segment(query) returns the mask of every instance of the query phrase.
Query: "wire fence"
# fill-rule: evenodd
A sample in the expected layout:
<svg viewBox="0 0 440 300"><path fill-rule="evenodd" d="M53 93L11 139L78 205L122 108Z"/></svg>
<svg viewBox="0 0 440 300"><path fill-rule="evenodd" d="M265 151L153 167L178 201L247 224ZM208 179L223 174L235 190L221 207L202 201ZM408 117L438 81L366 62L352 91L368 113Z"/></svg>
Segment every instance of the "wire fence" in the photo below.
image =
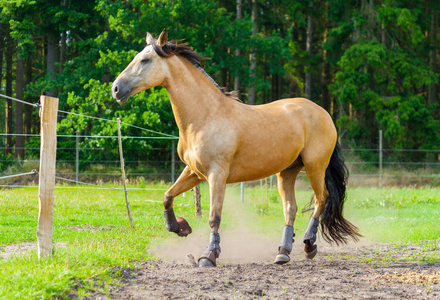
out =
<svg viewBox="0 0 440 300"><path fill-rule="evenodd" d="M373 186L392 185L411 181L421 184L440 185L440 150L402 149L382 149L381 132L379 132L380 143L377 149L342 149L353 183ZM79 139L115 139L119 136L82 135L78 133L74 135L60 134L56 136L60 139L72 139L76 142L74 147L57 147L57 176L65 178L67 182L79 184L95 184L99 182L115 182L122 179L119 168L120 160L116 159L96 159L100 153L109 149L102 147L81 146ZM124 161L126 168L126 176L129 181L135 183L143 180L164 181L175 181L176 175L185 165L175 158L177 157L175 140L179 138L173 134L168 134L122 122L123 125L156 135L158 136L120 136L125 140L164 140L165 147L150 147L144 159L128 159ZM24 167L35 169L40 160L35 155L29 159L0 159L0 163L7 162ZM62 113L116 124L116 120L95 117L77 113L59 110ZM37 147L0 147L0 151L16 151L20 149L36 154L41 149ZM38 138L40 134L12 134L0 133L0 136L24 136ZM39 109L39 104L27 102L0 94L0 96L27 104ZM16 168L10 168L3 172L0 176L13 176ZM139 148L127 147L123 151L137 151ZM305 173L299 176L305 177Z"/></svg>
<svg viewBox="0 0 440 300"><path fill-rule="evenodd" d="M353 154L360 151L367 151L379 153L379 149L361 149L355 150L343 149L342 153L346 160L346 164L350 171L350 184L357 186L380 186L429 185L440 186L440 162L424 159L417 161L387 161L388 156L391 160L394 154L404 151L400 150L394 151L390 149L383 149L385 154L381 164L379 160L366 162L360 160L359 156ZM116 159L91 161L81 157L89 157L88 153L103 151L103 148L59 148L58 151L70 151L79 154L76 159L57 159L57 176L74 181L83 182L77 184L104 183L120 184L122 179L119 167L120 161ZM129 183L134 184L145 181L157 181L173 182L185 165L177 159L172 159L173 154L177 158L176 149L171 147L171 142L169 147L151 149L146 158L139 160L125 160L126 176ZM15 163L29 169L34 169L38 168L39 159L16 159ZM3 172L0 176L14 175L14 167ZM424 154L437 154L433 150L424 151L413 151ZM299 174L299 180L307 181L306 173ZM29 177L28 183L32 182L35 177ZM157 159L158 156L170 158L168 159ZM123 151L131 151L128 147Z"/></svg>
<svg viewBox="0 0 440 300"><path fill-rule="evenodd" d="M74 150L76 153L76 160L65 160L61 159L57 161L56 169L57 171L55 178L57 180L72 183L76 185L84 185L102 189L127 190L124 184L124 189L120 188L108 187L89 182L79 180L80 171L79 166L80 163L90 163L89 159L78 160L80 151L103 151L103 148L86 148L80 149L78 141L80 138L97 139L119 139L120 145L118 150L122 155L119 161L113 160L97 161L93 164L98 164L102 168L102 164L115 163L121 164L122 174L115 170L109 173L97 172L87 172L87 177L94 176L104 176L119 177L124 183L126 180L124 172L125 162L121 152L123 151L121 141L123 139L136 139L145 140L154 139L171 140L171 153L175 152L174 140L179 139L172 134L168 134L141 127L120 121L119 119L114 120L91 116L68 111L58 110L58 113L70 114L75 116L93 119L117 124L119 132L118 136L86 135L68 135L58 134L56 138L76 138L76 148L57 148L57 156L64 151L70 151ZM130 127L146 132L154 134L159 136L121 136L120 132L121 124ZM0 180L11 179L15 179L29 175L34 175L39 173L34 168L31 172L17 173L13 168L0 174ZM38 164L40 159L2 159L0 162L9 162L19 166L23 169L28 165ZM39 109L41 104L37 103L32 103L1 94L0 98L4 98L32 106ZM9 136L40 137L40 134L0 133L0 136ZM3 150L25 150L34 150L39 151L40 147L3 147ZM175 158L172 156L171 179L174 182L175 164ZM31 186L24 184L12 184L0 185L3 187L20 187ZM75 167L75 172L69 172L69 166L74 163ZM135 190L144 191L157 191L157 189L142 189L138 188ZM129 164L134 163L138 165L144 162L138 161L127 161ZM135 176L144 175L149 175L152 173L134 173ZM58 175L68 176L75 174L75 179L67 178ZM144 161L148 164L152 161ZM35 182L34 178L31 182Z"/></svg>

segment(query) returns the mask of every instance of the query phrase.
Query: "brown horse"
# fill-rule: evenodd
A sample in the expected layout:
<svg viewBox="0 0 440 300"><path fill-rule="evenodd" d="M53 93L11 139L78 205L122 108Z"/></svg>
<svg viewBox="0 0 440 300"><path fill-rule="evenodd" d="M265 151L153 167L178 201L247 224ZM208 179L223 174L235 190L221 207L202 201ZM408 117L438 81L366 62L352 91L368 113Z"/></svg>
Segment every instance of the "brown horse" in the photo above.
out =
<svg viewBox="0 0 440 300"><path fill-rule="evenodd" d="M250 106L235 100L221 89L202 69L199 61L205 58L198 55L187 45L168 42L165 29L156 41L148 32L146 39L147 45L122 72L112 84L112 96L119 102L125 102L132 94L160 85L167 89L179 132L178 154L186 166L176 182L164 195L166 229L181 236L187 235L192 231L186 221L177 221L173 209L173 198L204 181L208 181L210 190L210 202L209 225L211 229L209 246L199 259L199 266L215 266L220 253L220 242L219 229L226 184L261 179L276 173L278 181L278 189L283 201L285 224L275 263L282 264L288 262L294 236L293 227L297 210L294 189L295 180L303 166L314 191L314 212L304 237L306 257L313 258L318 250L315 244L319 221L324 240L337 243L346 243L349 237L356 241L360 235L357 228L342 216L348 172L339 153L336 129L329 114L321 107L304 98L285 99L262 105Z"/></svg>

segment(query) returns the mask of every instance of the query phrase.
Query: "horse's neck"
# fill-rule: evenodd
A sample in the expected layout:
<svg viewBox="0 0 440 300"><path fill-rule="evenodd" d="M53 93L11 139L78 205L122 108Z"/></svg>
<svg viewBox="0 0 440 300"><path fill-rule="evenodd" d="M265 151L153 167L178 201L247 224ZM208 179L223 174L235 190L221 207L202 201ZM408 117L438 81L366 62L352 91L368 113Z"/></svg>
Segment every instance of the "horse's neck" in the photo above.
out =
<svg viewBox="0 0 440 300"><path fill-rule="evenodd" d="M170 76L164 85L169 94L175 119L181 133L186 134L189 128L196 129L206 125L212 117L213 113L217 112L220 106L228 105L229 99L216 87L211 83L207 77L188 61L181 57L174 56L169 59L168 65L170 72Z"/></svg>

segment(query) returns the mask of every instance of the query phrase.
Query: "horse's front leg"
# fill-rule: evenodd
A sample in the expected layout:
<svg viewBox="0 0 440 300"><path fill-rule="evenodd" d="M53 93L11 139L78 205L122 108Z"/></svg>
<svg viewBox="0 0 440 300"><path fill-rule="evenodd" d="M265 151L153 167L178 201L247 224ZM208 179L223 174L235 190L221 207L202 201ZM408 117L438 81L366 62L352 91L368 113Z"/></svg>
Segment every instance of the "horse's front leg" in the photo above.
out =
<svg viewBox="0 0 440 300"><path fill-rule="evenodd" d="M220 236L218 232L221 220L221 215L224 198L225 194L226 184L226 180L227 176L226 172L219 171L215 174L213 174L208 177L210 189L210 204L209 225L211 229L209 244L207 248L200 257L198 261L200 267L216 267L216 260L219 256L221 251L220 248Z"/></svg>
<svg viewBox="0 0 440 300"><path fill-rule="evenodd" d="M198 176L187 167L186 167L181 174L177 180L169 190L165 193L163 203L165 209L164 213L167 231L173 232L180 236L186 236L192 232L191 227L187 226L180 226L175 216L173 208L173 201L175 197L199 184L202 180L198 178ZM186 221L182 218L184 223Z"/></svg>
<svg viewBox="0 0 440 300"><path fill-rule="evenodd" d="M273 263L280 264L284 264L290 261L289 255L292 250L293 241L293 237L295 236L293 227L296 216L297 210L297 206L295 196L295 192L294 187L296 178L302 167L302 164L293 169L285 170L277 174L278 189L283 201L283 210L285 218L285 225L283 231L281 242L278 248L278 254L275 259Z"/></svg>

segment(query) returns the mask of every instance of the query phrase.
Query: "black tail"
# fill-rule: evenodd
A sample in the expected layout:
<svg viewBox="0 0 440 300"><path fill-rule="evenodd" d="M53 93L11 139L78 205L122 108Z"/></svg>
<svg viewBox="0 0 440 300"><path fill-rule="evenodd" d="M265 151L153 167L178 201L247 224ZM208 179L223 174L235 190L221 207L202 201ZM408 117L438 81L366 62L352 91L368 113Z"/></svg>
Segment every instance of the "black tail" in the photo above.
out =
<svg viewBox="0 0 440 300"><path fill-rule="evenodd" d="M346 187L349 173L340 152L340 147L337 142L334 151L331 157L329 165L325 173L325 182L329 195L323 212L322 213L320 221L321 225L321 232L324 240L331 243L335 242L337 245L347 243L348 239L350 238L356 241L362 236L359 232L358 228L345 219L342 214L343 210L343 206L346 198Z"/></svg>

